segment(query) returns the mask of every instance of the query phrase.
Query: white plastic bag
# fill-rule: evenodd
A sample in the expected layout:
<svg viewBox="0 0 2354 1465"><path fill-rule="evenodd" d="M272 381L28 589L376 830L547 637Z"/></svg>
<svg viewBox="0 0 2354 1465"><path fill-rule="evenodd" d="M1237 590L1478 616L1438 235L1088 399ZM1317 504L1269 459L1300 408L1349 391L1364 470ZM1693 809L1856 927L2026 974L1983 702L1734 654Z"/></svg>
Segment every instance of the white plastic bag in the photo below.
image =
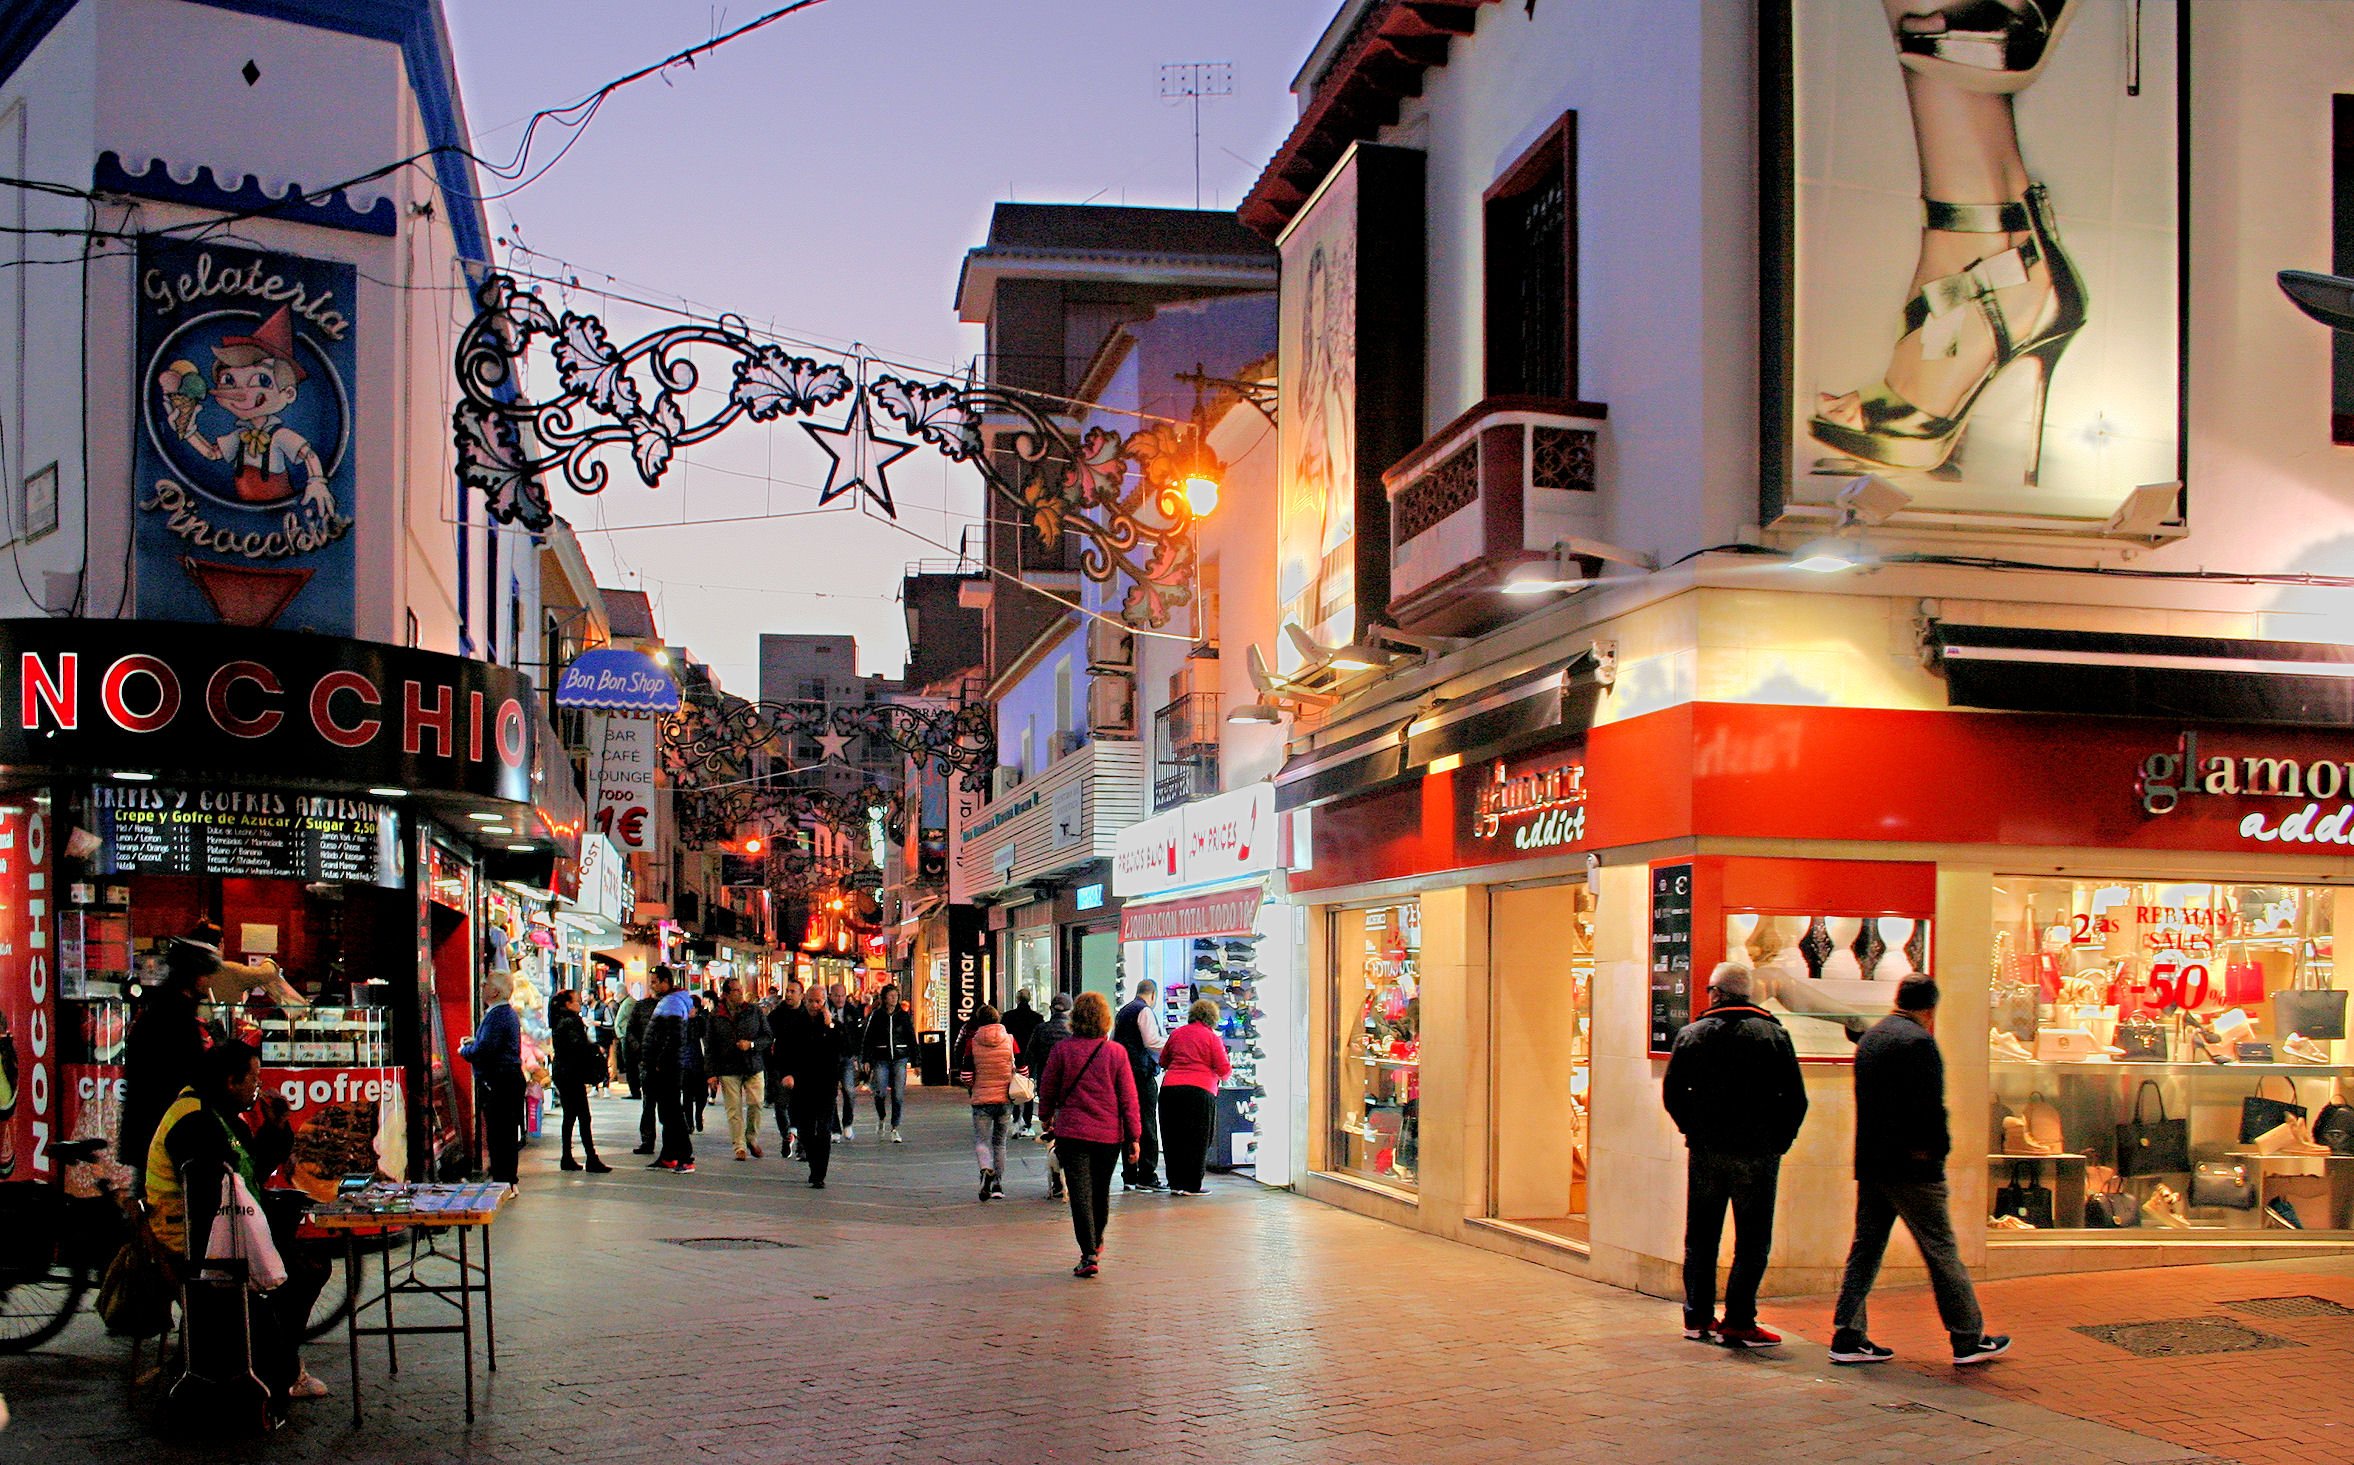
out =
<svg viewBox="0 0 2354 1465"><path fill-rule="evenodd" d="M204 1255L206 1260L235 1259L246 1262L248 1290L268 1291L286 1282L287 1273L260 1208L241 1177L233 1168L223 1175L219 1202Z"/></svg>

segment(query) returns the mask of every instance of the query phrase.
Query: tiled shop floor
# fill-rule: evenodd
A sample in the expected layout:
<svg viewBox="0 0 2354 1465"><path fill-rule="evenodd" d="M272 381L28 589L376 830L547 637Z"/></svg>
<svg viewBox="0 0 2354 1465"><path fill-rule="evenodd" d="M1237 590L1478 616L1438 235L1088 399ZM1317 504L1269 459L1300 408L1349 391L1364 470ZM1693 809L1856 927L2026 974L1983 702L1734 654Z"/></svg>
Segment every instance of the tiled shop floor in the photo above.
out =
<svg viewBox="0 0 2354 1465"><path fill-rule="evenodd" d="M1048 1201L1040 1147L1016 1141L1006 1200L980 1206L960 1094L912 1094L906 1145L881 1144L871 1127L838 1151L829 1190L814 1193L785 1160L731 1161L714 1105L696 1176L650 1174L627 1152L635 1111L618 1100L598 1103L614 1175L558 1175L549 1139L528 1150L525 1191L498 1226L500 1372L482 1381L478 1422L463 1424L455 1339L405 1341L398 1378L387 1377L380 1345L362 1352L367 1425L350 1430L342 1338L312 1346L310 1364L335 1389L272 1441L185 1450L155 1436L151 1404L125 1407L121 1350L85 1318L49 1352L0 1362L16 1424L0 1436L0 1462L236 1460L303 1461L1008 1461L1134 1455L1169 1461L1608 1461L1620 1465L1707 1459L1846 1461L2182 1460L2206 1452L2080 1420L2070 1399L2023 1402L1927 1375L1831 1371L1813 1346L1742 1356L1681 1341L1674 1306L1224 1178L1207 1198L1117 1198L1103 1277L1077 1282L1065 1211ZM2054 1353L2005 1368L2015 1388L2078 1375L2095 1390L2094 1368ZM2234 1372L2145 1394L2153 1411L2244 1386ZM665 1243L692 1237L756 1237L784 1247L699 1251ZM2079 1303L2097 1321L2120 1315L2122 1289ZM2181 1440L2171 1420L2123 1422ZM2271 1290L2324 1290L2303 1279Z"/></svg>
<svg viewBox="0 0 2354 1465"><path fill-rule="evenodd" d="M1900 1363L1920 1375L1955 1378L1988 1395L2108 1423L2246 1465L2301 1465L2354 1460L2354 1264L2307 1260L2016 1279L1979 1285L1988 1328L2015 1336L2014 1357L1984 1368L1956 1371L1945 1361L1949 1348L1926 1287L1876 1292L1870 1310L1875 1340L1898 1350ZM2242 1331L2285 1344L2238 1351L2145 1356L2097 1331L2136 1323L2221 1323L2237 1327L2159 1330L2154 1341L2209 1347ZM1775 1316L1815 1338L1830 1335L1831 1299L1784 1302Z"/></svg>

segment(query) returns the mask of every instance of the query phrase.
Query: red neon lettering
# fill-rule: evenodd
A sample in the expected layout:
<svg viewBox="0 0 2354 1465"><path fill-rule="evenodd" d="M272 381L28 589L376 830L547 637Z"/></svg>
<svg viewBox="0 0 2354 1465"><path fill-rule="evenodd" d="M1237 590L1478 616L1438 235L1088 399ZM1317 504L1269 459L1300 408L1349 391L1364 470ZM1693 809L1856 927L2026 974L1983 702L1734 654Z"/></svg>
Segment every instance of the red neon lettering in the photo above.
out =
<svg viewBox="0 0 2354 1465"><path fill-rule="evenodd" d="M102 704L110 720L126 731L148 733L160 730L172 721L180 707L181 693L176 676L168 665L153 656L133 654L121 658L110 666L102 681ZM143 714L131 710L126 695L128 681L137 676L147 676L157 688L155 705Z"/></svg>
<svg viewBox="0 0 2354 1465"><path fill-rule="evenodd" d="M498 714L497 737L501 760L510 768L521 768L526 750L526 729L522 707L516 699L508 699L501 704Z"/></svg>
<svg viewBox="0 0 2354 1465"><path fill-rule="evenodd" d="M206 692L207 711L214 723L233 736L250 739L266 736L282 723L285 713L273 707L264 707L251 717L239 717L231 707L230 690L240 684L252 684L270 698L280 695L283 689L277 678L265 665L251 661L236 661L221 666L208 681Z"/></svg>
<svg viewBox="0 0 2354 1465"><path fill-rule="evenodd" d="M38 730L40 710L45 707L60 731L72 731L78 728L78 653L68 652L58 654L58 674L53 680L42 666L37 653L26 652L21 659L20 727L28 732Z"/></svg>
<svg viewBox="0 0 2354 1465"><path fill-rule="evenodd" d="M380 730L380 718L363 717L348 725L339 724L333 715L332 699L338 692L348 692L369 708L380 706L381 700L376 688L368 679L356 671L342 670L327 674L314 686L309 707L312 724L322 738L340 748L358 748L370 742Z"/></svg>
<svg viewBox="0 0 2354 1465"><path fill-rule="evenodd" d="M426 707L422 700L423 685L412 680L403 683L403 752L413 756L421 753L424 730L431 729L434 734L437 756L445 759L451 756L454 713L454 691L447 684L436 688L440 696L431 708Z"/></svg>
<svg viewBox="0 0 2354 1465"><path fill-rule="evenodd" d="M469 709L469 761L481 762L484 755L483 696L480 691L470 691L468 695Z"/></svg>

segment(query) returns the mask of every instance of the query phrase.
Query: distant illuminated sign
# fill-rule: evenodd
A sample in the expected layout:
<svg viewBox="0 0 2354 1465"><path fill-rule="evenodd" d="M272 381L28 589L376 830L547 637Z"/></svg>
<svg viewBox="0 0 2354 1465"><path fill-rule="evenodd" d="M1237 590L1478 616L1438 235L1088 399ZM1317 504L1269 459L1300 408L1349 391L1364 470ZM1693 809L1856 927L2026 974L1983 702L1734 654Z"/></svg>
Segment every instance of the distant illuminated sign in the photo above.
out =
<svg viewBox="0 0 2354 1465"><path fill-rule="evenodd" d="M1101 909L1105 902L1105 887L1101 882L1078 887L1075 892L1075 905L1077 910L1082 911Z"/></svg>

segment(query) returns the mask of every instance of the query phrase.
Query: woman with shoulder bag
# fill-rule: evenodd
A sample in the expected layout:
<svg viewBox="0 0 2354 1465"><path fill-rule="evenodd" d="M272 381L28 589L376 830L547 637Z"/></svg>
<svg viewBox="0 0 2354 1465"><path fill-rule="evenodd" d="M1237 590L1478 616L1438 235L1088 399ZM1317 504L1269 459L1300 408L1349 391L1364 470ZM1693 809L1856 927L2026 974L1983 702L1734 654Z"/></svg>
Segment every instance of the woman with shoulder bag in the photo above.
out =
<svg viewBox="0 0 2354 1465"><path fill-rule="evenodd" d="M1072 1035L1053 1045L1038 1086L1042 1116L1053 1133L1056 1156L1063 1170L1080 1259L1072 1274L1083 1279L1097 1276L1103 1246L1113 1168L1123 1158L1134 1164L1140 1153L1142 1126L1134 1077L1125 1055L1115 1052L1109 1039L1112 1017L1109 1002L1101 993L1087 992L1076 998L1070 1021Z"/></svg>

